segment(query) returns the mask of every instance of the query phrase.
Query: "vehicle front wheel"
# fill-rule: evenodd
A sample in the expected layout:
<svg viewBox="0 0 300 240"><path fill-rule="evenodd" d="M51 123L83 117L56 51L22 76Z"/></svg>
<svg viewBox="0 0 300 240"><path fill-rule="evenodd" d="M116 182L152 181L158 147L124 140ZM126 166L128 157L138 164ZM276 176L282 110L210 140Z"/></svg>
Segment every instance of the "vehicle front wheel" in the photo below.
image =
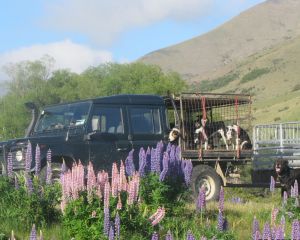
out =
<svg viewBox="0 0 300 240"><path fill-rule="evenodd" d="M51 163L52 173L52 178L51 176L52 182L55 181L59 181L60 179L62 164L63 163L53 162ZM39 177L41 181L45 183L46 182L47 170L47 166L48 165L44 166L41 170Z"/></svg>
<svg viewBox="0 0 300 240"><path fill-rule="evenodd" d="M205 165L198 165L193 168L192 179L192 187L194 198L196 199L198 198L199 190L203 187L205 188L206 194L206 199L207 201L212 200L218 200L221 187L221 179L220 177L212 167Z"/></svg>

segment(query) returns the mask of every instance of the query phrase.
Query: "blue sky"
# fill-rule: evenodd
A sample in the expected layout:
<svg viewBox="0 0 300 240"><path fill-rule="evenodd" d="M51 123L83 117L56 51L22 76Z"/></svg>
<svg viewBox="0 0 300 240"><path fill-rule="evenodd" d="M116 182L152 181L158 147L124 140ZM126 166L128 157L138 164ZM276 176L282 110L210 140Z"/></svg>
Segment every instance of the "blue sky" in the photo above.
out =
<svg viewBox="0 0 300 240"><path fill-rule="evenodd" d="M241 12L265 0L50 0L9 0L0 0L0 27L1 35L0 54L0 67L12 62L40 59L45 54L52 56L56 62L55 68L68 68L75 72L80 72L92 65L97 65L108 61L123 62L133 61L150 52L193 38L211 30L237 15ZM5 78L5 74L0 74L0 81Z"/></svg>

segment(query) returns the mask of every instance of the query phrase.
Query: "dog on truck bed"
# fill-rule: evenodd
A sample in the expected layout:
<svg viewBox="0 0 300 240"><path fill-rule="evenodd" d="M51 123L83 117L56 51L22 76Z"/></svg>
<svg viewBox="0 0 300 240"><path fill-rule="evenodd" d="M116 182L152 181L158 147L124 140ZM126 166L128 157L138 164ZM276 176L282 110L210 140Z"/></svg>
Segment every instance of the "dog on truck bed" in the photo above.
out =
<svg viewBox="0 0 300 240"><path fill-rule="evenodd" d="M174 127L170 132L169 134L169 138L168 138L170 143L173 144L177 144L178 146L179 139L181 136L180 130L179 129Z"/></svg>
<svg viewBox="0 0 300 240"><path fill-rule="evenodd" d="M300 174L299 170L290 168L288 164L288 161L283 159L280 159L275 162L275 171L277 175L277 179L279 180L281 187L281 195L283 195L284 191L286 191L288 196L291 196L291 193L292 185L293 187L296 180L300 183ZM299 188L298 186L298 190L299 192Z"/></svg>

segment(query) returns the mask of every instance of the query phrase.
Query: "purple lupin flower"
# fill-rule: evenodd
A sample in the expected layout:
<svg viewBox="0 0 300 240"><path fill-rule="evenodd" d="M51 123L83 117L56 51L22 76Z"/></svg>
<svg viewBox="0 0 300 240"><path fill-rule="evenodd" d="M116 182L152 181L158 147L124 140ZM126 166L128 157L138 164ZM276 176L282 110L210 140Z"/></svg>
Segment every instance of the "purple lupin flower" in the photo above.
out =
<svg viewBox="0 0 300 240"><path fill-rule="evenodd" d="M61 166L61 174L63 174L67 172L68 170L68 168L66 164L64 158Z"/></svg>
<svg viewBox="0 0 300 240"><path fill-rule="evenodd" d="M206 205L206 190L204 186L202 186L199 190L198 196L196 204L196 209L201 212L205 211Z"/></svg>
<svg viewBox="0 0 300 240"><path fill-rule="evenodd" d="M155 231L152 235L151 240L159 240L159 237L157 233Z"/></svg>
<svg viewBox="0 0 300 240"><path fill-rule="evenodd" d="M269 223L265 223L263 230L263 239L270 240L272 239L271 233L271 229Z"/></svg>
<svg viewBox="0 0 300 240"><path fill-rule="evenodd" d="M147 173L151 171L151 151L149 146L146 151L146 163L145 170Z"/></svg>
<svg viewBox="0 0 300 240"><path fill-rule="evenodd" d="M270 192L272 192L272 194L275 190L275 180L273 176L271 176L270 185Z"/></svg>
<svg viewBox="0 0 300 240"><path fill-rule="evenodd" d="M120 217L118 213L118 211L115 218L115 235L116 239L119 239L120 237Z"/></svg>
<svg viewBox="0 0 300 240"><path fill-rule="evenodd" d="M125 167L126 173L128 176L132 176L135 171L135 167L133 161L133 155L134 149L132 149L129 153L125 161Z"/></svg>
<svg viewBox="0 0 300 240"><path fill-rule="evenodd" d="M255 239L255 236L258 231L259 233L259 223L257 219L256 218L255 216L252 224L252 238Z"/></svg>
<svg viewBox="0 0 300 240"><path fill-rule="evenodd" d="M284 231L285 228L285 216L283 215L281 217L280 224L282 227Z"/></svg>
<svg viewBox="0 0 300 240"><path fill-rule="evenodd" d="M296 240L300 240L300 227L299 222L298 220L294 220L292 223L292 226L291 239Z"/></svg>
<svg viewBox="0 0 300 240"><path fill-rule="evenodd" d="M50 149L47 152L47 157L46 155L47 162L46 177L46 184L52 184L52 153Z"/></svg>
<svg viewBox="0 0 300 240"><path fill-rule="evenodd" d="M25 172L29 173L31 169L32 157L32 146L29 140L28 142L26 151L25 160Z"/></svg>
<svg viewBox="0 0 300 240"><path fill-rule="evenodd" d="M29 194L33 193L33 183L31 178L26 172L25 174L25 184L27 191Z"/></svg>
<svg viewBox="0 0 300 240"><path fill-rule="evenodd" d="M172 175L172 177L175 177L176 175L175 176L176 172L176 146L174 145L172 145L169 153L169 170Z"/></svg>
<svg viewBox="0 0 300 240"><path fill-rule="evenodd" d="M169 143L168 144L166 148L166 152L169 154L171 150L172 145Z"/></svg>
<svg viewBox="0 0 300 240"><path fill-rule="evenodd" d="M114 230L112 222L110 225L109 236L108 235L109 239L110 240L114 240L115 239L114 234Z"/></svg>
<svg viewBox="0 0 300 240"><path fill-rule="evenodd" d="M295 197L298 197L299 195L299 191L298 182L299 181L295 180L294 187L294 193Z"/></svg>
<svg viewBox="0 0 300 240"><path fill-rule="evenodd" d="M224 189L225 188L221 187L219 197L219 212L220 210L223 214L224 208Z"/></svg>
<svg viewBox="0 0 300 240"><path fill-rule="evenodd" d="M167 174L169 167L169 156L165 151L163 159L163 170L160 175L160 181L164 181L165 178Z"/></svg>
<svg viewBox="0 0 300 240"><path fill-rule="evenodd" d="M166 235L165 240L173 240L173 237L170 230L169 229Z"/></svg>
<svg viewBox="0 0 300 240"><path fill-rule="evenodd" d="M292 198L296 196L295 195L294 186L291 186L291 196Z"/></svg>
<svg viewBox="0 0 300 240"><path fill-rule="evenodd" d="M157 160L156 165L156 173L159 174L161 173L161 166L163 158L163 151L164 145L162 141L161 141L157 143L156 148L156 156Z"/></svg>
<svg viewBox="0 0 300 240"><path fill-rule="evenodd" d="M9 178L12 178L13 176L13 157L11 152L9 152L7 158L7 174Z"/></svg>
<svg viewBox="0 0 300 240"><path fill-rule="evenodd" d="M40 148L38 144L37 143L35 154L35 175L38 176L40 172L41 168L41 161Z"/></svg>
<svg viewBox="0 0 300 240"><path fill-rule="evenodd" d="M17 176L16 175L14 179L15 181L15 189L18 190L19 189L19 185Z"/></svg>
<svg viewBox="0 0 300 240"><path fill-rule="evenodd" d="M288 192L284 191L283 196L283 205L285 206L287 203L287 197L288 199L287 193Z"/></svg>
<svg viewBox="0 0 300 240"><path fill-rule="evenodd" d="M143 147L141 147L139 153L139 172L141 177L143 177L145 174L146 159L146 155L145 151Z"/></svg>
<svg viewBox="0 0 300 240"><path fill-rule="evenodd" d="M191 178L193 169L193 165L191 161L192 160L186 160L188 161L183 161L185 164L184 169L183 173L184 171L184 179L186 186L189 186L191 182Z"/></svg>
<svg viewBox="0 0 300 240"><path fill-rule="evenodd" d="M151 149L150 153L151 151L150 164L150 171L153 173L157 172L156 171L157 162L156 149L152 148Z"/></svg>
<svg viewBox="0 0 300 240"><path fill-rule="evenodd" d="M189 230L187 234L187 236L186 240L195 240L195 238L191 231Z"/></svg>
<svg viewBox="0 0 300 240"><path fill-rule="evenodd" d="M219 210L218 219L217 227L219 231L224 231L225 230L224 227L224 220L222 212Z"/></svg>
<svg viewBox="0 0 300 240"><path fill-rule="evenodd" d="M110 217L109 208L104 208L104 220L103 233L107 236L109 236L110 228Z"/></svg>
<svg viewBox="0 0 300 240"><path fill-rule="evenodd" d="M37 240L37 232L36 231L35 224L33 224L30 235L29 240Z"/></svg>
<svg viewBox="0 0 300 240"><path fill-rule="evenodd" d="M256 240L261 240L262 239L261 235L259 231L256 231L253 239Z"/></svg>
<svg viewBox="0 0 300 240"><path fill-rule="evenodd" d="M276 240L280 240L284 239L284 230L282 226L278 226L275 231L275 235L274 239Z"/></svg>

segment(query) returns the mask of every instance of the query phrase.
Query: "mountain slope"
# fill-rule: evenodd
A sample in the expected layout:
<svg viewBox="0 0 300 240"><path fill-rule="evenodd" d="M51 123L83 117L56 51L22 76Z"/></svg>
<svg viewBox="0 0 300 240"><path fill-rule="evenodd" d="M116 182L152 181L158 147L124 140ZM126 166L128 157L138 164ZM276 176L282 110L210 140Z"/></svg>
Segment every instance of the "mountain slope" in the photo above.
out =
<svg viewBox="0 0 300 240"><path fill-rule="evenodd" d="M300 120L300 37L292 39L271 48L260 52L249 57L237 64L233 71L221 77L193 84L193 88L202 91L207 91L227 93L245 93L253 95L253 114L255 123L261 122L288 121Z"/></svg>
<svg viewBox="0 0 300 240"><path fill-rule="evenodd" d="M276 45L296 37L300 35L300 0L269 0L242 13L228 22L208 33L176 45L159 50L148 54L141 58L140 61L161 66L165 70L171 70L179 72L184 78L192 82L213 78L224 75L234 69L239 62L252 55Z"/></svg>

